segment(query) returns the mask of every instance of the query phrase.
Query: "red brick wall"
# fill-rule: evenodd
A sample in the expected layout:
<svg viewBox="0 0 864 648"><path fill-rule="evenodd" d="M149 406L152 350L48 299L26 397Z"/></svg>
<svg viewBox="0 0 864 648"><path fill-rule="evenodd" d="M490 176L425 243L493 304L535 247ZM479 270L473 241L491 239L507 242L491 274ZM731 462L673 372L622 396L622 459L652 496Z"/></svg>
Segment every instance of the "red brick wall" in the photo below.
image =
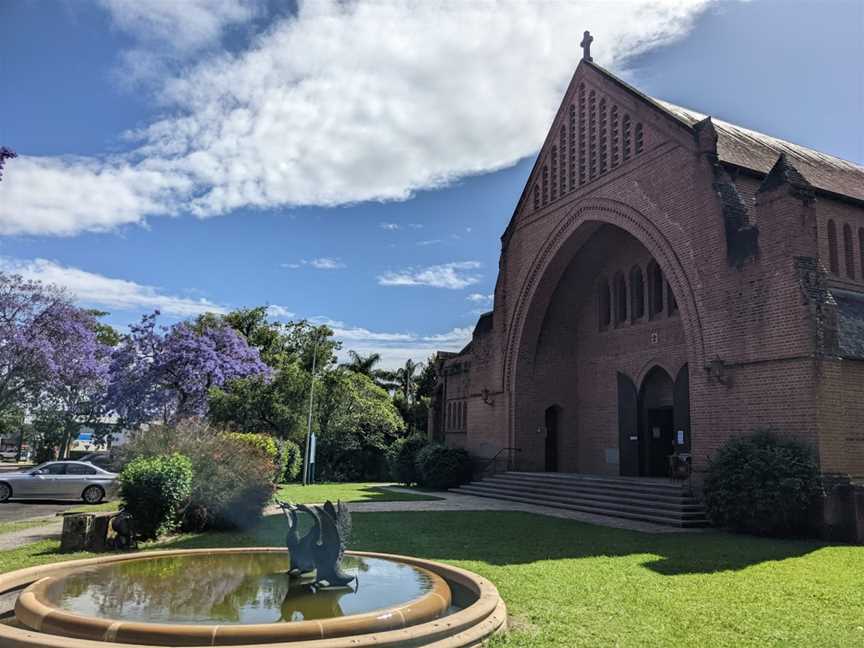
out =
<svg viewBox="0 0 864 648"><path fill-rule="evenodd" d="M864 290L861 268L856 269L854 281L846 276L842 224L853 227L853 260L862 262L857 230L864 227L864 209L818 196L814 200L786 185L759 194L760 179L741 174L734 178L750 223L759 227L759 251L739 266L730 265L723 209L715 183L732 180L716 169L708 143L590 68L582 66L573 81L514 218L504 235L492 329L474 338L467 377L447 377L447 391L468 399L468 433L450 440L484 457L512 444L521 447L520 464L523 469L542 470L544 454L543 423L546 406L560 405L560 470L611 473L618 472L607 451L617 448L617 371L627 374L638 385L650 367L658 363L674 377L683 364L689 365L692 448L697 471L728 437L764 426L815 443L826 471L864 475L864 362L833 360L829 306L815 297L807 282ZM557 199L535 209L531 191L569 110L583 81L644 126L645 151L614 168L608 156L605 172L582 186L556 192ZM598 332L595 300L597 276L638 263L644 268L652 257L661 266L680 307L676 316ZM818 269L828 267L826 228L829 217L837 222L840 276L830 277ZM712 378L705 366L716 358L725 364L725 384Z"/></svg>

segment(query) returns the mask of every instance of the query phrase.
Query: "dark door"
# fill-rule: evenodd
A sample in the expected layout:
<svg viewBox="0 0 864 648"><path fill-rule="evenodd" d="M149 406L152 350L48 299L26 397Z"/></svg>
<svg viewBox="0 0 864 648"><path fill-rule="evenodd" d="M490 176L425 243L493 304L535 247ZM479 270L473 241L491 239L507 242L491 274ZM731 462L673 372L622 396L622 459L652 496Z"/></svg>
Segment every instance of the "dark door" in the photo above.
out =
<svg viewBox="0 0 864 648"><path fill-rule="evenodd" d="M636 386L625 374L617 373L618 393L619 452L619 462L620 476L639 476L638 412L638 398Z"/></svg>
<svg viewBox="0 0 864 648"><path fill-rule="evenodd" d="M545 426L546 430L545 451L545 470L548 472L557 472L558 468L558 408L554 406L548 408L545 413Z"/></svg>
<svg viewBox="0 0 864 648"><path fill-rule="evenodd" d="M644 439L647 446L647 463L645 475L657 477L668 475L668 458L674 451L674 421L672 408L661 408L659 409L649 409L647 413L647 424L644 434Z"/></svg>

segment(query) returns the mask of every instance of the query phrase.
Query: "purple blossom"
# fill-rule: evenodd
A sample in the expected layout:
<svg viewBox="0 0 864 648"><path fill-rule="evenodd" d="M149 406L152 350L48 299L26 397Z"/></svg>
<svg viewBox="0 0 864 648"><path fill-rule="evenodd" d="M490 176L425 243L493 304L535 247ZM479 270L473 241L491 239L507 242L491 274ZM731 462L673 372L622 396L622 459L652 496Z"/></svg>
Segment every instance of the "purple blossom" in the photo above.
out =
<svg viewBox="0 0 864 648"><path fill-rule="evenodd" d="M157 420L172 422L186 418L206 415L208 393L211 388L221 387L230 380L255 375L269 376L269 368L261 360L257 349L250 347L242 336L228 326L197 328L185 321L168 327L156 327L158 312L142 317L141 323L130 326L130 334L114 352L111 365L112 383L108 391L108 405L132 426Z"/></svg>
<svg viewBox="0 0 864 648"><path fill-rule="evenodd" d="M16 275L0 273L0 411L16 406L32 409L56 407L74 417L93 407L102 400L108 374L108 348L98 342L95 332L95 321L92 315L72 305L60 290Z"/></svg>

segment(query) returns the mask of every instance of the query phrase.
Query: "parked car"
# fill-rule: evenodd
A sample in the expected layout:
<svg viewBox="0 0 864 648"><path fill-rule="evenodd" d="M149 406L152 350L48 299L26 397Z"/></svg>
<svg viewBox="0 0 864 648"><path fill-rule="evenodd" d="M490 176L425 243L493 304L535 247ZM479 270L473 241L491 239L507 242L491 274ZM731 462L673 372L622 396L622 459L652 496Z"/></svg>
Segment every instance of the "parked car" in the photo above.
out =
<svg viewBox="0 0 864 648"><path fill-rule="evenodd" d="M95 504L107 497L113 497L118 491L118 475L107 471L88 463L77 461L56 461L42 464L30 470L6 473L0 473L0 504L10 499L43 499L76 500L80 499L89 504Z"/></svg>
<svg viewBox="0 0 864 648"><path fill-rule="evenodd" d="M17 450L4 450L0 452L0 461L9 462L15 462L17 458Z"/></svg>
<svg viewBox="0 0 864 648"><path fill-rule="evenodd" d="M100 452L96 452L87 454L77 459L79 461L91 464L110 472L115 472L111 469L112 459L108 453Z"/></svg>

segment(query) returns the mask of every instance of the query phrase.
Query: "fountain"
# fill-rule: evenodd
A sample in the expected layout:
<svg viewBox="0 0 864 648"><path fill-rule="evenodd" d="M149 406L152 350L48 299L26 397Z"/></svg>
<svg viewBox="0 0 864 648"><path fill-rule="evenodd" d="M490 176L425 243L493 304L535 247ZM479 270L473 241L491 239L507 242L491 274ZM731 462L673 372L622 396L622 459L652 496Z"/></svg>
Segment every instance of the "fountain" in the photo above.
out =
<svg viewBox="0 0 864 648"><path fill-rule="evenodd" d="M452 648L477 645L506 626L506 608L493 584L473 573L439 563L404 556L345 551L344 541L350 532L350 513L342 503L319 506L280 504L288 522L287 548L240 548L141 552L45 565L0 575L0 645L18 648L95 648L145 646L292 646L318 648L434 646Z"/></svg>

